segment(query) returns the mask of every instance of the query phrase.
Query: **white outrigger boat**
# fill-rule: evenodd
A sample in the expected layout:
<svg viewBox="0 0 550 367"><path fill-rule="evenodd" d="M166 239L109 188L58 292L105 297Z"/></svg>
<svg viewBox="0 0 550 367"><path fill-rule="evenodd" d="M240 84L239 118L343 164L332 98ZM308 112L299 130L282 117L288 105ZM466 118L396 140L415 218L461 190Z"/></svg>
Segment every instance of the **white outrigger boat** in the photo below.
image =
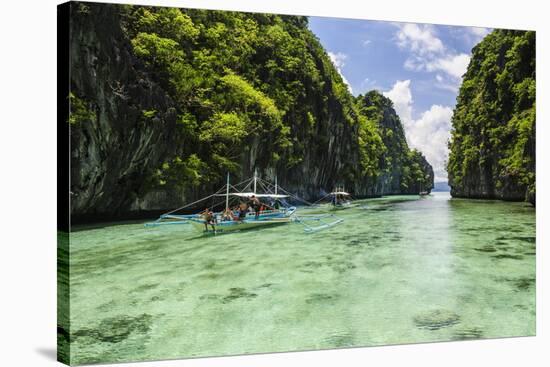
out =
<svg viewBox="0 0 550 367"><path fill-rule="evenodd" d="M422 196L426 196L430 194L430 192L426 190L424 190L422 184L420 187L420 190L419 194L422 198Z"/></svg>
<svg viewBox="0 0 550 367"><path fill-rule="evenodd" d="M200 232L217 234L265 227L269 226L287 224L292 222L302 224L305 232L310 233L331 227L343 221L331 214L307 215L298 215L296 206L289 205L286 199L293 199L309 205L308 203L278 186L276 177L274 184L259 178L255 173L253 178L248 179L234 186L230 184L229 173L227 177L227 183L219 190L213 194L162 215L156 221L144 224L148 226L156 226L174 224L190 224ZM199 214L176 214L187 208L196 207L207 200L212 200L211 206ZM252 199L257 200L258 204L255 211L248 211L244 213L237 207L231 208L230 204L249 202ZM224 202L216 202L215 198L225 198L225 210L220 212L213 212L208 209L218 207ZM318 226L310 226L305 222L318 221ZM261 199L270 203L261 203ZM329 218L335 219L327 222Z"/></svg>
<svg viewBox="0 0 550 367"><path fill-rule="evenodd" d="M330 210L338 210L350 208L356 206L352 201L352 196L342 188L337 187L334 191L330 192L313 204L318 205L324 202L324 205L329 205Z"/></svg>
<svg viewBox="0 0 550 367"><path fill-rule="evenodd" d="M334 210L344 209L348 208L352 206L351 195L343 190L344 189L337 188L337 189L329 194L331 199L331 206L332 204Z"/></svg>

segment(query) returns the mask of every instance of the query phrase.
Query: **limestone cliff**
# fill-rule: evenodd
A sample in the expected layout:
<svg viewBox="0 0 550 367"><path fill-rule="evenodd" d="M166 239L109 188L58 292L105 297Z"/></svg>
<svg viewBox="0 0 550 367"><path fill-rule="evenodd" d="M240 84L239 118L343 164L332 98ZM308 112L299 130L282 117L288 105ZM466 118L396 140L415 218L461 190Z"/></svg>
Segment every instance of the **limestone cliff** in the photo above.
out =
<svg viewBox="0 0 550 367"><path fill-rule="evenodd" d="M389 101L375 91L357 99L352 96L318 40L307 28L307 18L302 17L72 2L70 32L70 76L71 178L71 211L75 220L119 218L144 211L167 210L207 194L224 183L225 172L230 172L235 181L250 176L256 168L263 177L272 178L276 173L281 185L308 199L313 199L342 184L357 197L407 193L416 194L433 186L433 171L421 154L408 148L402 126Z"/></svg>
<svg viewBox="0 0 550 367"><path fill-rule="evenodd" d="M451 196L460 197L513 200L518 201L526 200L535 203L536 71L535 33L523 31L495 30L473 49L473 55L462 83L452 119L453 126L448 167Z"/></svg>
<svg viewBox="0 0 550 367"><path fill-rule="evenodd" d="M384 148L379 158L379 173L368 193L370 195L405 194L417 194L421 191L432 191L434 180L434 174L431 166L420 152L410 149L407 142L404 129L390 99L375 91L371 91L362 96L357 96L357 104L361 113L377 124L377 128L382 139Z"/></svg>
<svg viewBox="0 0 550 367"><path fill-rule="evenodd" d="M111 213L115 215L129 210L135 200L143 194L143 177L152 169L157 167L173 142L171 138L176 119L176 111L168 94L163 90L144 72L142 64L132 53L128 41L121 31L119 19L111 7L90 5L90 7L71 4L72 14L70 28L70 71L71 93L69 100L71 113L71 209L73 214ZM161 111L153 121L144 121L142 111L154 107Z"/></svg>

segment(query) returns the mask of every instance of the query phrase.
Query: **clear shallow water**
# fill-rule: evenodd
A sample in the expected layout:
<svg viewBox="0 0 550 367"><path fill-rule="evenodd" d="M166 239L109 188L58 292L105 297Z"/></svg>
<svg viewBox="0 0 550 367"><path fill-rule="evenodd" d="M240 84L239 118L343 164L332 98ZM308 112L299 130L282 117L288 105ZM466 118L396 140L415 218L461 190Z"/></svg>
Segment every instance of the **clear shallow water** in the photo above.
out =
<svg viewBox="0 0 550 367"><path fill-rule="evenodd" d="M424 198L399 196L361 201L364 206L337 212L345 221L338 226L313 234L305 234L301 225L292 224L259 230L208 237L200 236L188 225L145 228L142 223L116 224L94 229L81 228L71 234L71 308L72 362L76 364L315 349L531 335L535 335L535 209L523 203L513 203L451 199L447 193L436 193Z"/></svg>

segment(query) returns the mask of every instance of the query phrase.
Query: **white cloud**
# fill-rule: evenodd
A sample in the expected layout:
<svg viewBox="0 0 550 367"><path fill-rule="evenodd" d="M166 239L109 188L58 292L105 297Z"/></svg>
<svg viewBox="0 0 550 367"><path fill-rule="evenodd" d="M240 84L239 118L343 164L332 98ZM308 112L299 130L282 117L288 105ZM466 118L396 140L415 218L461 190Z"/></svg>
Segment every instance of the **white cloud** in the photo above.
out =
<svg viewBox="0 0 550 367"><path fill-rule="evenodd" d="M465 32L463 32L464 34L464 38L467 43L471 47L473 47L483 40L484 37L489 34L492 30L491 28L475 27L467 27Z"/></svg>
<svg viewBox="0 0 550 367"><path fill-rule="evenodd" d="M456 79L461 79L463 75L466 71L470 60L470 56L464 53L456 55L448 55L442 58L438 58L428 62L426 65L426 70L431 72L436 71L442 71Z"/></svg>
<svg viewBox="0 0 550 367"><path fill-rule="evenodd" d="M493 30L491 28L477 27L453 27L449 26L450 35L452 35L456 40L460 40L467 48L473 48L477 44L488 34Z"/></svg>
<svg viewBox="0 0 550 367"><path fill-rule="evenodd" d="M475 36L482 38L490 32L491 30L490 28L478 27L468 27L468 30Z"/></svg>
<svg viewBox="0 0 550 367"><path fill-rule="evenodd" d="M406 127L406 135L410 146L419 150L423 153L434 169L435 181L447 181L447 174L445 166L448 158L448 152L447 143L450 137L451 119L453 112L449 106L432 105L430 109L422 113L421 117Z"/></svg>
<svg viewBox="0 0 550 367"><path fill-rule="evenodd" d="M459 87L459 85L455 83L451 83L443 81L439 81L436 83L434 83L434 86L440 89L449 91L453 93L458 93Z"/></svg>
<svg viewBox="0 0 550 367"><path fill-rule="evenodd" d="M452 90L457 90L463 75L466 71L470 60L470 56L463 53L457 53L444 45L437 35L434 27L430 25L404 24L397 24L398 30L396 34L397 45L402 49L410 51L410 54L403 64L405 69L415 71L421 71L442 73L436 79L437 81L436 86L443 89ZM483 34L487 30L478 28L467 28L478 34Z"/></svg>
<svg viewBox="0 0 550 367"><path fill-rule="evenodd" d="M409 23L405 24L400 24L399 27L400 28L396 35L400 47L408 49L418 54L423 55L431 53L442 53L445 49L443 44L440 39L436 37L433 26L429 25L423 25Z"/></svg>
<svg viewBox="0 0 550 367"><path fill-rule="evenodd" d="M435 181L447 181L447 175L445 167L448 156L447 142L450 137L451 119L453 113L452 108L446 106L436 105L432 105L430 109L422 113L418 119L413 119L412 115L413 107L413 100L410 88L410 80L397 81L391 89L383 94L392 100L396 111L400 118L403 124L409 146L417 149L423 153L428 161L434 169Z"/></svg>
<svg viewBox="0 0 550 367"><path fill-rule="evenodd" d="M368 46L372 41L368 39L366 40L364 40L363 43L364 46Z"/></svg>
<svg viewBox="0 0 550 367"><path fill-rule="evenodd" d="M342 68L345 64L346 58L347 60L347 55L343 53L339 52L335 53L329 51L328 54L332 62L335 66L337 68Z"/></svg>
<svg viewBox="0 0 550 367"><path fill-rule="evenodd" d="M335 53L328 51L328 55L336 69L342 78L343 81L347 86L351 94L353 91L351 85L348 81L343 74L342 69L348 56L346 54L339 52Z"/></svg>
<svg viewBox="0 0 550 367"><path fill-rule="evenodd" d="M412 119L412 94L410 90L410 80L406 80L402 81L396 81L391 90L383 93L383 95L391 99L394 105L394 107L404 125L409 124Z"/></svg>
<svg viewBox="0 0 550 367"><path fill-rule="evenodd" d="M367 77L360 84L358 93L365 93L369 91L374 90L382 91L384 88L378 84L378 82Z"/></svg>
<svg viewBox="0 0 550 367"><path fill-rule="evenodd" d="M425 60L422 58L417 56L411 55L405 60L404 65L405 69L415 71L420 71L424 69L425 69Z"/></svg>

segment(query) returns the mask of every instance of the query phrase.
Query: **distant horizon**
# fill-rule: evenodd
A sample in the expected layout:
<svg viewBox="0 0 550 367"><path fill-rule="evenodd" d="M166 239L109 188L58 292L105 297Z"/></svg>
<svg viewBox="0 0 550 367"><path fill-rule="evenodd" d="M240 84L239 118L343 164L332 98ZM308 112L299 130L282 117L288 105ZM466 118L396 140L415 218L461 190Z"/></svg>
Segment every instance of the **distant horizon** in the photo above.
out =
<svg viewBox="0 0 550 367"><path fill-rule="evenodd" d="M451 187L449 186L448 182L434 182L434 186L432 190L432 192L449 192L451 191Z"/></svg>

